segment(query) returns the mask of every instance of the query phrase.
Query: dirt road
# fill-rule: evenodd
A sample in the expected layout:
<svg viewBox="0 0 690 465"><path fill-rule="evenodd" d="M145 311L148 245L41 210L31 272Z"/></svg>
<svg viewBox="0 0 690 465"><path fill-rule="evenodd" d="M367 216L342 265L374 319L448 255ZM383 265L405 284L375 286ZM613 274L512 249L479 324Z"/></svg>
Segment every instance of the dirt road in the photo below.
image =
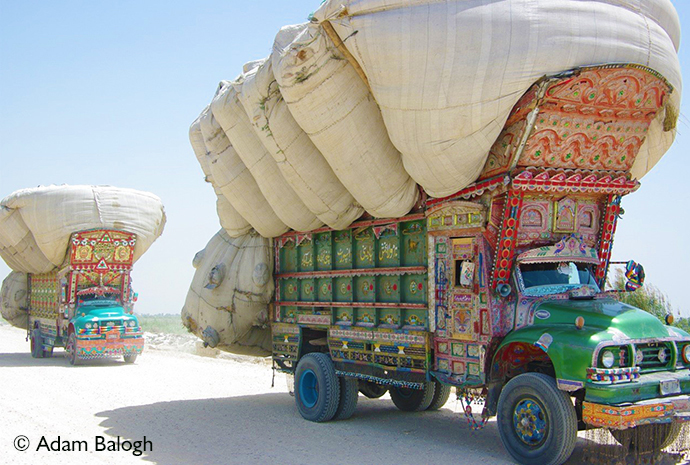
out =
<svg viewBox="0 0 690 465"><path fill-rule="evenodd" d="M360 396L357 410L351 420L318 424L307 422L299 416L283 375L277 375L275 387L271 388L272 373L268 364L198 356L153 340L134 365L127 365L120 361L102 361L71 367L58 349L51 359L31 359L24 331L3 324L0 329L0 455L2 463L38 464L140 463L146 461L162 464L337 464L344 463L417 464L462 463L500 464L512 462L500 443L495 421L491 420L483 431L472 432L453 398L440 411L410 414L398 411L387 396L374 401ZM568 463L579 463L584 438L579 440L574 458ZM136 441L142 441L137 448L146 450L135 457ZM15 446L28 448L20 453Z"/></svg>

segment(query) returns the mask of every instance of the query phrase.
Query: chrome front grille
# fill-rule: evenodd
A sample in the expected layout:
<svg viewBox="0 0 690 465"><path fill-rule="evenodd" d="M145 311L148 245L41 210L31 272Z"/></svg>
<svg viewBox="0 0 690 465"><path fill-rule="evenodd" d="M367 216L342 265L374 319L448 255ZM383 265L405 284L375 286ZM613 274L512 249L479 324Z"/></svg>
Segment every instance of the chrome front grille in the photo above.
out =
<svg viewBox="0 0 690 465"><path fill-rule="evenodd" d="M672 343L662 342L657 343L650 343L636 344L635 348L636 354L635 364L640 367L642 371L648 371L658 369L663 369L667 368L671 365L673 357Z"/></svg>

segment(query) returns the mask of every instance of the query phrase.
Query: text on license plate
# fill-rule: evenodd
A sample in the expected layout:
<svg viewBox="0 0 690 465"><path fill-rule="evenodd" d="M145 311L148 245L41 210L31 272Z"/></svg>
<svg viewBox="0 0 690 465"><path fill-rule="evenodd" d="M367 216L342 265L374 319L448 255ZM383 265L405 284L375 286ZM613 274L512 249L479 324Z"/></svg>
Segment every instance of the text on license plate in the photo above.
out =
<svg viewBox="0 0 690 465"><path fill-rule="evenodd" d="M117 339L119 335L115 333L111 334L109 334L107 335L107 339Z"/></svg>
<svg viewBox="0 0 690 465"><path fill-rule="evenodd" d="M680 393L680 385L679 380L675 379L669 380L664 380L660 382L660 390L662 395L666 395L671 394Z"/></svg>

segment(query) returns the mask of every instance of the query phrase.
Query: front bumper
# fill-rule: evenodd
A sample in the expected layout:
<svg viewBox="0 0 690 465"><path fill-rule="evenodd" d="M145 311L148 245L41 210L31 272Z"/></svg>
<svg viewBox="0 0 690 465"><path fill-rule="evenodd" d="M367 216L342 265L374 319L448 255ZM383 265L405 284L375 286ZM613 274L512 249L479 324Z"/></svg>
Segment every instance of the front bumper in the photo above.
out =
<svg viewBox="0 0 690 465"><path fill-rule="evenodd" d="M78 338L77 345L77 355L79 359L90 359L114 357L121 356L139 354L143 351L144 343L144 339L142 335L134 336L127 335L125 338L120 336L114 337L109 337L106 333L101 337L95 338L91 336L87 338Z"/></svg>
<svg viewBox="0 0 690 465"><path fill-rule="evenodd" d="M645 424L690 421L690 370L685 369L673 372L661 372L642 375L637 381L626 383L606 385L594 385L587 382L585 402L583 404L583 421L591 426L615 429L625 429Z"/></svg>

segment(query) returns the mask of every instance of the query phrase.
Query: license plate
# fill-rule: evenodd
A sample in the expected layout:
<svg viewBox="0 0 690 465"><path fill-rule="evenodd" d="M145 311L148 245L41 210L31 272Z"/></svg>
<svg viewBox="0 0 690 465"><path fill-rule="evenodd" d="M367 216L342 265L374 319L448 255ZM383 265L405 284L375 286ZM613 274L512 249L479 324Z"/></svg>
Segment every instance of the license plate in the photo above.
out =
<svg viewBox="0 0 690 465"><path fill-rule="evenodd" d="M675 379L669 380L664 380L660 382L660 390L662 395L666 395L671 394L680 393L680 385L679 380Z"/></svg>
<svg viewBox="0 0 690 465"><path fill-rule="evenodd" d="M107 337L108 340L115 339L117 339L119 335L117 334L108 334Z"/></svg>

